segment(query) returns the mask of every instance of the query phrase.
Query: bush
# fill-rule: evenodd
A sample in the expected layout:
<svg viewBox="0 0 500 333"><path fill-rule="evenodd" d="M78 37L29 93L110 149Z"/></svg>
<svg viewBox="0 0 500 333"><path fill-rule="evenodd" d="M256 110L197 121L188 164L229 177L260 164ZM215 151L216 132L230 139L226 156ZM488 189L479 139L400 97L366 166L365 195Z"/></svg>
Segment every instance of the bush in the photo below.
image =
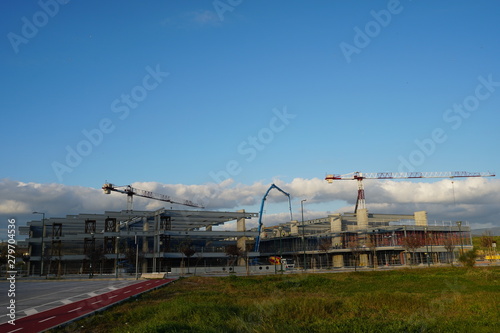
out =
<svg viewBox="0 0 500 333"><path fill-rule="evenodd" d="M470 251L468 251L461 254L458 259L461 264L465 267L469 268L473 268L475 264L476 260L478 256L477 252L477 248L474 248Z"/></svg>

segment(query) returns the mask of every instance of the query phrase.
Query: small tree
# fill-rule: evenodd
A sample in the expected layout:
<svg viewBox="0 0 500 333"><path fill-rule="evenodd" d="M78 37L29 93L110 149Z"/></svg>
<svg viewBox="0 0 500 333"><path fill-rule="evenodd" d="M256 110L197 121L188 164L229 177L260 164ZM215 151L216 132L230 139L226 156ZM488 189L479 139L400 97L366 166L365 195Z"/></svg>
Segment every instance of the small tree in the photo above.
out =
<svg viewBox="0 0 500 333"><path fill-rule="evenodd" d="M480 238L480 243L481 249L484 254L488 256L491 256L495 254L494 247L495 240L490 231L485 231Z"/></svg>
<svg viewBox="0 0 500 333"><path fill-rule="evenodd" d="M444 246L445 248L448 252L448 259L449 263L453 266L453 264L454 258L452 258L454 251L455 246L454 241L452 237L447 237L444 241Z"/></svg>
<svg viewBox="0 0 500 333"><path fill-rule="evenodd" d="M230 264L228 264L234 268L235 264L240 256L244 253L243 252L237 245L233 244L229 245L228 244L225 248L225 254L229 256L231 259Z"/></svg>
<svg viewBox="0 0 500 333"><path fill-rule="evenodd" d="M90 250L90 252L86 255L88 259L90 264L90 268L89 277L93 277L95 269L97 265L97 263L101 263L106 259L103 248L101 247L95 247Z"/></svg>
<svg viewBox="0 0 500 333"><path fill-rule="evenodd" d="M327 239L321 239L320 243L319 244L319 249L324 252L325 252L327 261L326 263L326 267L329 268L329 264L328 251L331 247L331 239L325 238Z"/></svg>
<svg viewBox="0 0 500 333"><path fill-rule="evenodd" d="M132 240L132 242L120 242L119 245L120 249L119 253L124 255L124 258L127 264L127 271L132 272L128 271L134 266L134 271L138 272L141 265L146 255L141 251L139 246ZM137 260L137 265L135 264Z"/></svg>
<svg viewBox="0 0 500 333"><path fill-rule="evenodd" d="M367 248L371 251L372 263L373 269L375 270L377 263L376 247L376 242L374 238L375 237L369 237L371 238L367 240L365 244Z"/></svg>
<svg viewBox="0 0 500 333"><path fill-rule="evenodd" d="M355 239L348 242L348 249L349 247L351 251L354 258L355 271L357 271L357 266L360 254L360 253L362 249L357 239Z"/></svg>
<svg viewBox="0 0 500 333"><path fill-rule="evenodd" d="M405 250L406 251L412 253L413 261L415 257L415 252L416 250L424 245L424 241L417 235L413 233L403 237L402 241L402 245ZM412 262L411 257L410 262L410 266Z"/></svg>
<svg viewBox="0 0 500 333"><path fill-rule="evenodd" d="M190 272L190 262L189 258L195 254L196 252L196 250L192 248L193 243L192 242L189 238L187 238L180 244L179 249L182 254L187 258L188 266L188 275Z"/></svg>
<svg viewBox="0 0 500 333"><path fill-rule="evenodd" d="M50 272L51 263L53 258L52 255L49 250L49 247L44 245L44 250L41 259L43 262L43 270L41 273L43 276L44 274L47 279ZM47 272L45 275L45 271ZM42 267L42 262L41 265Z"/></svg>
<svg viewBox="0 0 500 333"><path fill-rule="evenodd" d="M485 231L480 238L480 246L484 248L491 249L492 245L493 245L494 239L490 231Z"/></svg>
<svg viewBox="0 0 500 333"><path fill-rule="evenodd" d="M8 268L7 270L8 256L8 243L6 242L2 242L4 243L0 243L0 275L3 275L3 269L5 268L6 271L10 270Z"/></svg>

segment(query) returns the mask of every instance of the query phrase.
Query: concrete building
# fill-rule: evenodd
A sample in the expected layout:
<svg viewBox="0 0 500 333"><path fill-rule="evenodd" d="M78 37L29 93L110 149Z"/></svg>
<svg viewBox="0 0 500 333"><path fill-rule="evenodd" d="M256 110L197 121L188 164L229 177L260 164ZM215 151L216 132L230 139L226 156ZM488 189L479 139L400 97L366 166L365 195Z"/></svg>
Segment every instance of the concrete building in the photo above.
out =
<svg viewBox="0 0 500 333"><path fill-rule="evenodd" d="M312 268L366 266L446 263L456 259L458 252L465 251L472 249L472 242L470 228L466 222L436 221L428 223L427 214L424 210L411 215L397 214L371 214L365 209L359 209L357 213L332 214L324 218L315 219L302 222L294 221L277 226L264 228L264 232L261 236L260 253L261 257L281 254L284 258L293 259L298 267Z"/></svg>
<svg viewBox="0 0 500 333"><path fill-rule="evenodd" d="M237 212L174 210L161 209L157 211L134 211L106 212L102 214L89 214L69 215L64 218L52 218L28 222L27 227L20 227L20 233L29 236L23 243L29 248L30 257L29 266L30 274L53 275L71 274L101 274L134 273L137 262L138 273L157 272L167 272L173 267L201 265L218 266L226 265L227 260L226 247L236 243L244 249L248 237L255 238L258 233L246 230L245 220L257 217L258 213L249 213L242 210ZM237 231L213 230L214 227L231 221L236 221Z"/></svg>
<svg viewBox="0 0 500 333"><path fill-rule="evenodd" d="M457 252L471 249L471 234L467 223L445 222L428 222L427 213L423 211L409 215L401 214L373 214L364 209L359 209L357 213L333 214L323 218L304 221L287 221L275 226L263 228L260 237L259 252L252 252L258 233L257 228L250 230L246 229L246 220L259 217L257 213L184 210L161 210L155 211L132 211L106 212L102 214L89 214L69 215L63 218L51 218L28 222L28 226L20 227L20 233L29 236L22 244L29 249L28 269L31 275L98 274L129 274L140 273L163 272L194 269L198 267L228 267L234 265L244 266L248 263L259 266L269 265L269 257L280 256L294 262L296 268L338 268L342 267L445 263L455 259ZM231 231L213 227L234 221L236 230ZM240 253L232 258L228 251L228 246L238 247Z"/></svg>

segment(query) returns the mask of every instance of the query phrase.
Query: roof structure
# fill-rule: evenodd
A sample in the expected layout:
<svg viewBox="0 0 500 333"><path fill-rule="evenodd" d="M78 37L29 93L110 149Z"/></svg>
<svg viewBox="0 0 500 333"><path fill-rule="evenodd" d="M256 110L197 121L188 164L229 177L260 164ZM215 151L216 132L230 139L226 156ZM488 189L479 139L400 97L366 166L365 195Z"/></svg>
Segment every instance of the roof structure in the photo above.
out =
<svg viewBox="0 0 500 333"><path fill-rule="evenodd" d="M222 224L242 218L248 219L258 217L258 213L242 212L213 211L193 210L171 210L162 209L155 211L107 211L102 214L88 214L68 215L64 218L47 218L44 223L49 226L53 223L63 223L66 234L72 231L76 233L80 233L87 220L97 220L97 228L104 228L101 225L106 218L115 218L120 225L120 229L142 229L144 222L153 219L157 216L169 219L169 231L176 232L198 230L212 226L222 225ZM42 226L42 221L37 220L28 222L29 226ZM30 230L26 227L21 227L21 232Z"/></svg>

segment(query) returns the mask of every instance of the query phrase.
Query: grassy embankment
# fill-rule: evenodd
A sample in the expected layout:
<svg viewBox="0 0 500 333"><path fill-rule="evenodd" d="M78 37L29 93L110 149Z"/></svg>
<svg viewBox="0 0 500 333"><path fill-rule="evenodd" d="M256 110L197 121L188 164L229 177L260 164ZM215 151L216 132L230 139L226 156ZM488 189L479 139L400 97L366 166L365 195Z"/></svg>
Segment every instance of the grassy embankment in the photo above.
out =
<svg viewBox="0 0 500 333"><path fill-rule="evenodd" d="M194 277L186 278L139 298L65 327L62 331L73 332L279 332L496 332L500 324L500 267L467 269L453 268L409 269L394 271L375 271L328 274L305 274L239 277Z"/></svg>

